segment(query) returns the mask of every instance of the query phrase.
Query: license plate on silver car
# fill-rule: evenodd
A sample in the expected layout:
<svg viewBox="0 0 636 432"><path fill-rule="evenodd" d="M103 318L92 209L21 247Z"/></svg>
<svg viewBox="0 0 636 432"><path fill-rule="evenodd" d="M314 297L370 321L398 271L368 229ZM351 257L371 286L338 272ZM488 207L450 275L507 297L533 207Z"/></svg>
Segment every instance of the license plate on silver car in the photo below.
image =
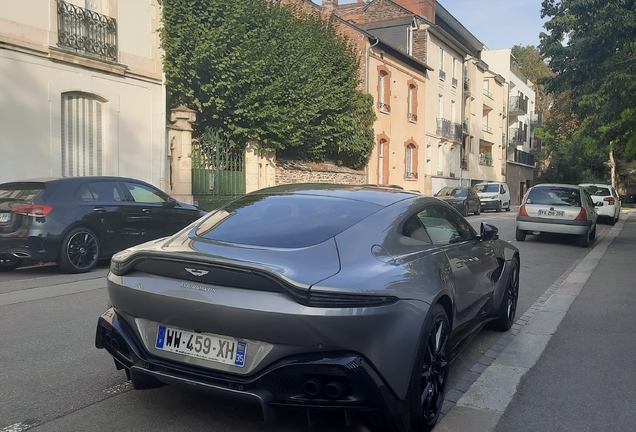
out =
<svg viewBox="0 0 636 432"><path fill-rule="evenodd" d="M538 213L539 216L546 216L563 217L564 215L564 211L550 210L539 210Z"/></svg>
<svg viewBox="0 0 636 432"><path fill-rule="evenodd" d="M207 334L186 331L163 326L159 326L157 336L155 347L161 350L193 357L241 367L244 367L247 347L247 343L230 338L219 337Z"/></svg>
<svg viewBox="0 0 636 432"><path fill-rule="evenodd" d="M0 223L6 223L10 221L11 217L11 213L0 213Z"/></svg>

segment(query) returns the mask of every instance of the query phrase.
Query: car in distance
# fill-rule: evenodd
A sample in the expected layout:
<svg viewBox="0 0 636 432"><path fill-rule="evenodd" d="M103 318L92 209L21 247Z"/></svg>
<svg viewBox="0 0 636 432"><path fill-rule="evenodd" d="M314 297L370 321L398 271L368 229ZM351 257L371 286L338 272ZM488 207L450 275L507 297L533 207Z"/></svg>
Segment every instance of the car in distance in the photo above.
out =
<svg viewBox="0 0 636 432"><path fill-rule="evenodd" d="M619 220L621 208L621 200L617 192L611 185L603 184L579 184L587 190L595 204L598 218L608 221L610 225L614 225Z"/></svg>
<svg viewBox="0 0 636 432"><path fill-rule="evenodd" d="M479 197L481 202L481 206L482 210L494 210L498 212L505 208L506 211L510 211L511 206L510 199L510 193L508 185L502 182L483 182L473 186Z"/></svg>
<svg viewBox="0 0 636 432"><path fill-rule="evenodd" d="M476 191L471 187L457 187L447 186L439 190L434 196L446 202L459 211L463 216L467 216L470 213L474 213L475 215L479 215L481 211L481 205L479 197Z"/></svg>
<svg viewBox="0 0 636 432"><path fill-rule="evenodd" d="M483 223L479 234L456 210L438 199L398 189L363 186L296 184L259 190L232 201L173 236L130 248L113 256L106 286L112 306L98 320L95 345L113 356L117 368L125 371L135 389L155 388L166 384L185 384L202 389L248 398L261 404L266 420L280 407L373 412L373 419L401 431L430 430L438 419L446 391L450 360L486 322L503 331L511 328L517 307L520 261L518 249L499 239L496 227Z"/></svg>
<svg viewBox="0 0 636 432"><path fill-rule="evenodd" d="M527 192L518 211L516 222L516 241L524 241L527 234L553 233L566 234L577 236L579 245L585 247L589 246L589 241L594 239L596 234L597 215L593 201L588 192L582 186L563 184L542 184L530 188Z"/></svg>
<svg viewBox="0 0 636 432"><path fill-rule="evenodd" d="M0 184L0 271L12 270L20 266L24 260L49 262L56 261L60 269L69 273L87 272L94 268L100 258L108 258L114 253L143 242L173 234L206 214L193 206L180 203L160 190L144 182L130 178L110 177L74 177L26 180Z"/></svg>

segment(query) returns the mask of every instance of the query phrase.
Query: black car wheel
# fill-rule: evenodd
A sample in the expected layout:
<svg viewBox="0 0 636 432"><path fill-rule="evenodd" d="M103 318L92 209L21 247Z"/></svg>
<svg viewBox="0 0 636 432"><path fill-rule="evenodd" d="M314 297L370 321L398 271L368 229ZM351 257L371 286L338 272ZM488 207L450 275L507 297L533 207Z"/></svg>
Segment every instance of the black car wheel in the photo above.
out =
<svg viewBox="0 0 636 432"><path fill-rule="evenodd" d="M23 262L24 261L15 257L0 257L0 272L6 271L10 271L14 270L20 266Z"/></svg>
<svg viewBox="0 0 636 432"><path fill-rule="evenodd" d="M59 254L57 263L61 270L68 273L81 273L90 271L95 267L99 259L100 248L97 237L90 229L84 228L75 228L68 233L64 238Z"/></svg>
<svg viewBox="0 0 636 432"><path fill-rule="evenodd" d="M450 352L450 324L444 308L438 304L433 309L431 321L424 332L413 370L406 399L404 411L396 416L386 418L386 425L389 430L404 432L420 432L432 430L439 417L445 397L446 386L449 372Z"/></svg>
<svg viewBox="0 0 636 432"><path fill-rule="evenodd" d="M519 291L519 270L520 268L518 258L514 257L511 263L510 273L502 300L498 312L496 320L492 322L492 328L501 331L507 331L512 327L516 313Z"/></svg>
<svg viewBox="0 0 636 432"><path fill-rule="evenodd" d="M462 215L466 217L468 216L469 210L469 206L468 202L465 202L463 208Z"/></svg>
<svg viewBox="0 0 636 432"><path fill-rule="evenodd" d="M501 212L502 208L502 204L500 200L499 202L498 200L496 208L496 212Z"/></svg>
<svg viewBox="0 0 636 432"><path fill-rule="evenodd" d="M526 236L526 232L517 228L516 229L516 240L519 241L525 241Z"/></svg>
<svg viewBox="0 0 636 432"><path fill-rule="evenodd" d="M586 232L586 233L579 236L578 238L578 242L579 246L584 247L588 247L590 239L590 232Z"/></svg>
<svg viewBox="0 0 636 432"><path fill-rule="evenodd" d="M507 212L511 211L511 205L509 201L507 206L506 209Z"/></svg>
<svg viewBox="0 0 636 432"><path fill-rule="evenodd" d="M480 215L481 211L481 203L478 203L477 205L477 209L474 214L476 215Z"/></svg>
<svg viewBox="0 0 636 432"><path fill-rule="evenodd" d="M590 240L594 240L596 236L596 225L595 225L590 234Z"/></svg>

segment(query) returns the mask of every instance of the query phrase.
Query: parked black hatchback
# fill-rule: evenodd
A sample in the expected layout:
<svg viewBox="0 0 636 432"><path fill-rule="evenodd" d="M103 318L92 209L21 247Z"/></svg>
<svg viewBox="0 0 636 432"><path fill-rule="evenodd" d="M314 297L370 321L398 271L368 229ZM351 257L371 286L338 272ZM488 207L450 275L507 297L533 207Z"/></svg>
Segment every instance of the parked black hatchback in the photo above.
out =
<svg viewBox="0 0 636 432"><path fill-rule="evenodd" d="M160 190L144 182L130 178L110 177L73 177L75 178L36 179L0 184L0 271L12 270L20 266L24 260L49 262L55 260L62 271L73 273L87 272L94 268L100 258L110 257L113 253L144 242L174 234L206 213L196 207L178 202Z"/></svg>

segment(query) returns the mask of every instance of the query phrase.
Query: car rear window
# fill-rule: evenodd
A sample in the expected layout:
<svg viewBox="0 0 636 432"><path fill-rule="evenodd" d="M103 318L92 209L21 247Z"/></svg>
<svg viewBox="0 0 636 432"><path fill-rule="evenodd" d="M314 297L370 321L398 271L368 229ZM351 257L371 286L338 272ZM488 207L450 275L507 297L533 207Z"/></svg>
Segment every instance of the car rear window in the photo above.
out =
<svg viewBox="0 0 636 432"><path fill-rule="evenodd" d="M223 207L210 215L198 228L196 234L201 237L211 240L229 243L278 248L296 248L305 247L320 243L338 234L382 208L376 204L340 198L303 195L275 195L256 194L245 196Z"/></svg>
<svg viewBox="0 0 636 432"><path fill-rule="evenodd" d="M611 196L611 193L608 187L602 187L591 185L584 188L587 190L590 195L597 196Z"/></svg>
<svg viewBox="0 0 636 432"><path fill-rule="evenodd" d="M474 189L479 193L485 193L483 192L490 193L498 193L499 191L499 185L495 184L478 184L474 186Z"/></svg>
<svg viewBox="0 0 636 432"><path fill-rule="evenodd" d="M31 202L37 197L37 195L43 191L45 187L43 183L13 183L9 184L0 185L0 202L14 201Z"/></svg>
<svg viewBox="0 0 636 432"><path fill-rule="evenodd" d="M559 187L542 187L540 188L535 188L531 189L526 201L527 204L539 204L555 206L564 205L581 207L581 193L578 189Z"/></svg>

